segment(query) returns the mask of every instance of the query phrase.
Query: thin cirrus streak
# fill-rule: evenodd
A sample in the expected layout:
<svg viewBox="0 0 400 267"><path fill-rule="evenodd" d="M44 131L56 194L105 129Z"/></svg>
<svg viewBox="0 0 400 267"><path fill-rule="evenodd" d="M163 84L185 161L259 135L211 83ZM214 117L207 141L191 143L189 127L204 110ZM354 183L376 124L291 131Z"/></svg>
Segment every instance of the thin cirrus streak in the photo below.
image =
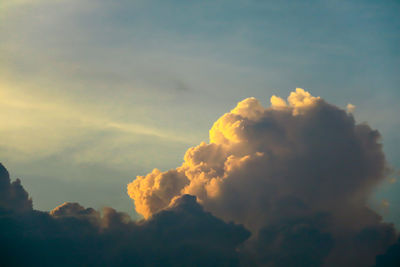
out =
<svg viewBox="0 0 400 267"><path fill-rule="evenodd" d="M129 134L132 140L137 136L146 136L151 138L155 138L171 142L186 144L193 143L197 138L193 137L183 136L177 133L156 127L150 127L139 122L133 122L121 121L113 117L113 114L106 113L101 111L97 112L92 110L98 110L100 107L87 107L81 103L75 104L58 99L27 93L23 91L5 89L4 87L0 89L0 117L2 121L1 130L2 128L1 140L2 146L14 150L19 151L20 156L26 154L29 158L31 154L40 155L50 155L55 153L74 143L78 143L86 135L104 131L110 131L122 134Z"/></svg>

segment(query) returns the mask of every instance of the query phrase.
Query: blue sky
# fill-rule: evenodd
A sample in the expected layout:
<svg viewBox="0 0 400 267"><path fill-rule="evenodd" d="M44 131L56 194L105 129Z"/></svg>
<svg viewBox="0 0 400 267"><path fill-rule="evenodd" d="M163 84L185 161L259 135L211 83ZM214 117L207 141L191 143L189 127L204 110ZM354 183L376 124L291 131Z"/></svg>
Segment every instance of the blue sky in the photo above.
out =
<svg viewBox="0 0 400 267"><path fill-rule="evenodd" d="M32 196L36 208L48 210L65 201L76 201L89 206L99 207L108 205L134 214L132 203L126 193L126 184L137 175L144 175L156 167L165 170L179 165L187 148L208 139L208 131L215 120L245 97L255 96L266 106L271 95L285 97L298 86L343 108L349 103L356 105L355 118L360 122L367 122L382 133L384 148L389 162L398 173L400 166L400 116L399 64L400 60L400 4L396 1L114 1L99 0L19 1L4 0L0 5L0 115L2 122L0 133L0 158L14 178L19 177ZM382 184L370 203L389 220L400 224L399 182ZM381 200L389 201L389 209L381 207Z"/></svg>

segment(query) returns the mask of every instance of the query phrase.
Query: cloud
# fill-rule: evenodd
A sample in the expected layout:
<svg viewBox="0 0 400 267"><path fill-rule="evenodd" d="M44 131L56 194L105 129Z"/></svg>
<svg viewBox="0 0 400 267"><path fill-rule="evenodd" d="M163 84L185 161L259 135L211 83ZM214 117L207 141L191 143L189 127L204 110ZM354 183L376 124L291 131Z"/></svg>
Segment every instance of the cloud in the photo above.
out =
<svg viewBox="0 0 400 267"><path fill-rule="evenodd" d="M10 183L10 177L8 172L6 168L0 163L0 209L13 210L17 212L23 212L32 210L32 201L29 197L28 194L22 186L20 180L18 179Z"/></svg>
<svg viewBox="0 0 400 267"><path fill-rule="evenodd" d="M49 212L43 212L32 209L31 201L19 182L10 183L9 176L7 171L1 164L0 169L0 188L1 192L0 213L0 265L5 266L237 266L239 262L239 255L235 248L251 235L242 226L231 223L226 223L207 212L197 203L194 196L184 195L176 199L170 207L155 215L147 221L133 222L128 215L110 208L105 208L100 212L90 208L85 208L77 203L65 203Z"/></svg>
<svg viewBox="0 0 400 267"><path fill-rule="evenodd" d="M350 103L348 103L346 107L347 112L350 113L354 113L354 112L356 108L356 106Z"/></svg>
<svg viewBox="0 0 400 267"><path fill-rule="evenodd" d="M375 267L395 267L400 265L400 238L396 243L389 247L389 248L384 254L378 255L376 259L376 263Z"/></svg>
<svg viewBox="0 0 400 267"><path fill-rule="evenodd" d="M276 266L322 266L326 258L334 245L334 241L331 234L321 231L321 225L324 225L327 218L325 214L317 214L319 215L293 219L289 219L269 226L262 229L254 242L250 242L246 249L247 255L246 261L247 265Z"/></svg>
<svg viewBox="0 0 400 267"><path fill-rule="evenodd" d="M169 131L160 127L151 127L139 122L137 117L130 120L117 119L116 107L109 103L105 103L102 110L97 106L91 103L82 104L80 99L70 99L71 97L60 98L47 96L39 91L33 94L17 87L13 87L0 81L1 86L0 93L0 117L4 123L0 127L0 146L9 151L5 156L10 157L12 151L16 158L26 157L36 159L40 156L44 157L62 152L74 145L81 147L88 137L109 133L108 142L101 147L102 151L92 155L86 155L85 161L97 162L101 154L111 155L110 151L115 145L115 138L119 138L117 143L128 146L140 139L147 138L179 144L191 144L197 137L181 136L175 132ZM78 155L74 158L78 161L83 161ZM90 151L79 151L83 153L90 153ZM124 137L129 135L129 142ZM135 112L135 109L129 109L130 112ZM102 141L97 137L98 144Z"/></svg>
<svg viewBox="0 0 400 267"><path fill-rule="evenodd" d="M135 202L136 210L146 218L170 206L174 198L187 194L194 195L207 211L227 221L243 224L254 233L248 247L269 249L274 242L284 242L274 247L278 252L265 252L263 256L257 257L257 264L271 264L275 266L279 262L293 262L299 255L288 253L288 247L302 249L302 243L295 238L308 242L311 250L321 242L325 244L319 255L303 259L312 266L322 263L337 266L350 266L356 262L363 265L373 265L377 253L381 253L396 239L393 225L382 222L382 218L367 206L367 201L375 186L385 179L388 169L382 149L379 132L370 128L367 124L357 124L351 114L297 87L286 100L273 95L270 108L264 108L256 98L248 98L238 103L236 107L218 119L210 130L210 142L187 149L182 166L164 173L156 169L144 176L140 176L128 185L128 193ZM308 223L321 214L328 218L322 223Z"/></svg>

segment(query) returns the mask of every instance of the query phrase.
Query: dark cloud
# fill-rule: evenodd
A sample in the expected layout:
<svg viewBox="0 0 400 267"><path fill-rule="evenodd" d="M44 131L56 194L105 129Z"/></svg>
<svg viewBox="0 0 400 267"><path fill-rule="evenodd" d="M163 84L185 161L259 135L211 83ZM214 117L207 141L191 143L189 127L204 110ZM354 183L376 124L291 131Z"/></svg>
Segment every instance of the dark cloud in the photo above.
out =
<svg viewBox="0 0 400 267"><path fill-rule="evenodd" d="M133 222L127 214L119 212L111 208L104 208L101 213L91 208L85 208L76 203L65 203L48 213L25 208L27 204L32 204L19 182L10 184L8 173L1 165L2 176L0 181L2 196L0 215L0 266L7 266L235 266L239 265L239 258L236 248L249 237L250 233L241 226L231 223L226 223L207 212L197 203L194 196L185 195L176 200L171 207L157 214L145 221Z"/></svg>
<svg viewBox="0 0 400 267"><path fill-rule="evenodd" d="M376 263L375 267L396 267L400 266L400 238L396 243L389 247L389 248L386 253L377 256L376 259Z"/></svg>
<svg viewBox="0 0 400 267"><path fill-rule="evenodd" d="M333 237L321 228L325 223L326 215L322 214L316 215L318 216L293 219L279 222L261 229L255 241L250 241L247 247L247 260L255 265L264 266L302 266L306 267L317 266L321 266L333 247L334 243Z"/></svg>
<svg viewBox="0 0 400 267"><path fill-rule="evenodd" d="M32 210L32 201L29 197L28 194L22 186L20 180L18 179L10 183L10 177L8 172L6 168L0 163L0 208L3 209L17 211L15 212L20 212Z"/></svg>

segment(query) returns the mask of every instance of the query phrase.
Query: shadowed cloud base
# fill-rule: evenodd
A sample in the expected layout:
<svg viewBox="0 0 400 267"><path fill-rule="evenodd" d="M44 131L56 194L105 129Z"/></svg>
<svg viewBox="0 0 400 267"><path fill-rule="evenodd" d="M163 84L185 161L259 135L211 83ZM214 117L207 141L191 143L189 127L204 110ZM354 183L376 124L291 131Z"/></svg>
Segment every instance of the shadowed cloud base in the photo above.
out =
<svg viewBox="0 0 400 267"><path fill-rule="evenodd" d="M204 211L193 196L185 195L175 201L171 207L155 215L147 221L133 222L128 215L117 211L111 208L104 208L101 214L90 207L86 209L77 203L65 203L48 213L32 209L31 201L27 194L18 181L10 184L7 170L1 164L0 169L1 194L0 223L0 266L7 266L235 266L239 265L239 258L235 248L249 237L249 232L241 226L232 223L228 224Z"/></svg>

